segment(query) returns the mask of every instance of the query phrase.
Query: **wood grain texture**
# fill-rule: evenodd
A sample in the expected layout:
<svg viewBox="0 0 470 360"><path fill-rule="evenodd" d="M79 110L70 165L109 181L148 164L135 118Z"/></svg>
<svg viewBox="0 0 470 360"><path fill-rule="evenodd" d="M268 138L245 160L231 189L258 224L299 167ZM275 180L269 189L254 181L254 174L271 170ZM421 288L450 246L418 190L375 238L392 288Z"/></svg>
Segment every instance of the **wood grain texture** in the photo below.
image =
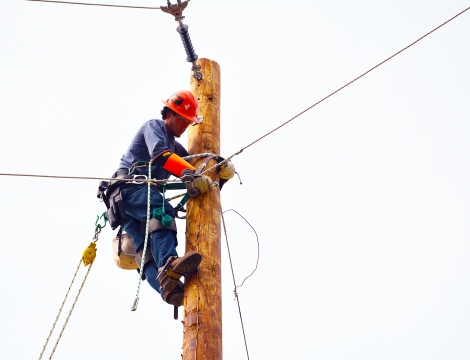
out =
<svg viewBox="0 0 470 360"><path fill-rule="evenodd" d="M186 237L186 251L198 251L202 256L202 261L199 267L198 274L185 279L184 319L183 324L184 329L183 340L183 360L222 360L222 313L221 290L221 239L220 232L221 226L219 210L220 206L220 192L218 187L212 189L208 192L188 201L187 210ZM199 101L199 114L205 118L203 124L190 127L188 137L188 150L190 154L208 153L220 154L220 66L215 62L208 59L200 59L196 62L202 67L203 79L199 82L191 77L191 91ZM206 175L217 182L218 178L214 170ZM197 167L202 160L195 160L191 164ZM215 160L213 160L207 165L212 166Z"/></svg>

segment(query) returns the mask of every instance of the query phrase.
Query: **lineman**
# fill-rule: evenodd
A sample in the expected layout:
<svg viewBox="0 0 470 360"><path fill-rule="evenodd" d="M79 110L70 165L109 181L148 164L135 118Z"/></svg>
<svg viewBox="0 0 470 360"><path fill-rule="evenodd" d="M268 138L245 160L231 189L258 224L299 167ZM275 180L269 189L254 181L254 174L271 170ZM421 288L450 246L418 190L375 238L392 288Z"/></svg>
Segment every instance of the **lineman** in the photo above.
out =
<svg viewBox="0 0 470 360"><path fill-rule="evenodd" d="M181 158L189 155L182 145L174 139L181 136L190 124L199 124L201 120L197 118L198 102L191 92L182 90L175 93L166 100L163 100L164 106L161 112L162 120L151 120L144 123L138 131L125 154L121 157L120 166L112 178L127 179L136 175L147 175L149 166L135 168L130 172L134 164L138 162L149 162L152 158L152 179L167 179L172 175L181 177L183 171L194 171L194 167ZM152 186L150 197L151 211L164 208L165 213L172 218L171 225L164 226L161 222L149 230L149 245L151 258L147 251L146 261L143 272L151 287L160 293L164 301L175 306L181 306L183 299L183 284L178 278L195 271L201 262L202 256L196 252L190 252L179 258L176 251L177 241L174 208L167 202L163 203L163 198L158 188ZM107 213L109 217L117 216L114 220L123 225L123 229L132 238L137 254L143 250L145 231L141 230L147 217L147 191L148 187L141 184L131 184L122 182L120 186L120 196L115 196ZM194 179L193 186L201 193L208 192L213 181L204 175ZM228 162L226 167L219 173L220 178L228 180L234 175L235 170L232 163Z"/></svg>

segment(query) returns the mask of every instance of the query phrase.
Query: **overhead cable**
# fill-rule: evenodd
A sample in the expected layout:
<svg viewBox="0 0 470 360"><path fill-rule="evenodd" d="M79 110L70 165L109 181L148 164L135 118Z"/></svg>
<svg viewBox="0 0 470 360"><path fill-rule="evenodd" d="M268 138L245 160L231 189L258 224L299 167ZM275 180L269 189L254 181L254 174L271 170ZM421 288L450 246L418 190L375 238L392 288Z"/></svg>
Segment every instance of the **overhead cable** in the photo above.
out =
<svg viewBox="0 0 470 360"><path fill-rule="evenodd" d="M88 177L72 176L50 175L28 174L18 174L4 173L0 173L0 176L23 177L49 178L64 179L92 180L106 180L111 181L116 180L116 178L96 177ZM153 179L147 180L149 179L140 178L140 174L139 177L132 179L120 179L120 181L131 183L147 183L149 182L153 184L165 183L172 182L177 182L181 180L177 179L163 179L161 180Z"/></svg>
<svg viewBox="0 0 470 360"><path fill-rule="evenodd" d="M470 9L470 7L468 7L433 29L410 44L376 65L357 77L323 98L285 122L249 144L242 148L237 152L228 157L224 160L207 169L200 174L202 175L219 166L225 163L235 156L238 155L246 149L250 147L264 138L278 130L306 112L345 88L366 75L391 59L409 48L429 35L464 13ZM105 180L102 178L81 177L59 176L35 175L29 174L12 174L0 173L0 176L23 176L36 177L57 178L80 179L92 179ZM43 0L26 0L29 1L56 2L59 1ZM139 180L146 183L148 181L152 182L155 180Z"/></svg>
<svg viewBox="0 0 470 360"><path fill-rule="evenodd" d="M352 80L331 93L296 115L282 124L267 133L246 146L240 149L239 151L228 157L224 160L207 169L200 174L204 174L217 167L225 163L235 156L239 154L248 148L261 140L271 134L278 130L292 121L298 117L311 109L332 96L348 86L366 75L391 59L409 48L432 33L456 18L462 14L470 9L470 6L438 26L433 29L410 44L397 52Z"/></svg>
<svg viewBox="0 0 470 360"><path fill-rule="evenodd" d="M153 7L133 6L120 5L104 4L89 3L73 2L62 1L48 0L25 0L28 1L40 2L51 3L67 4L80 5L97 6L108 7L125 8L142 9L148 9L157 10L161 8L159 7Z"/></svg>

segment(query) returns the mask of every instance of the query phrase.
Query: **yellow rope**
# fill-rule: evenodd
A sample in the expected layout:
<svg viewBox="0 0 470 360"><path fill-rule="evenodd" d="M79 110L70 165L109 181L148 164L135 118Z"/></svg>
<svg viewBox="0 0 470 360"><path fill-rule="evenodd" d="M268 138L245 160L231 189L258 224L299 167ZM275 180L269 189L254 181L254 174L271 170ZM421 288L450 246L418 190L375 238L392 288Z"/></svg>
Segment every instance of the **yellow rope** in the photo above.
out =
<svg viewBox="0 0 470 360"><path fill-rule="evenodd" d="M97 225L95 228L95 232L93 240L90 244L84 251L77 267L74 274L71 282L67 291L64 299L61 305L58 313L44 345L41 353L38 360L41 360L54 330L70 291L80 267L82 263L86 267L89 265L88 269L83 280L67 317L57 340L53 348L49 359L52 359L59 342L65 330L65 328L69 320L80 295L84 285L87 279L93 263L95 259L96 255L96 242L98 241L98 237L101 231L102 227Z"/></svg>
<svg viewBox="0 0 470 360"><path fill-rule="evenodd" d="M77 295L66 319L58 338L56 342L49 358L49 360L52 359L54 353L63 334L63 333L73 311L79 296L86 280L91 269L93 263L91 263L85 275L85 277L80 287Z"/></svg>
<svg viewBox="0 0 470 360"><path fill-rule="evenodd" d="M58 313L53 324L52 328L49 333L49 335L47 338L42 351L39 357L39 360L41 360L49 341L54 330L63 308L70 291L79 269L82 261L82 259L80 259L80 260L77 267L64 299L62 303Z"/></svg>

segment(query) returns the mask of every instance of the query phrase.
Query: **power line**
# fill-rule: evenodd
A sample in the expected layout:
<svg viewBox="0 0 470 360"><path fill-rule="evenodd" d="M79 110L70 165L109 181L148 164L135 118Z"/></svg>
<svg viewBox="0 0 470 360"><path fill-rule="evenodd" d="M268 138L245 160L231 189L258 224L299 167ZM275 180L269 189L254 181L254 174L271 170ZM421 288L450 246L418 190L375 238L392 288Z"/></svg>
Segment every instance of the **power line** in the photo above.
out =
<svg viewBox="0 0 470 360"><path fill-rule="evenodd" d="M4 173L0 173L0 176L23 177L49 178L62 179L66 179L89 180L104 180L113 181L117 180L116 178L96 177L65 176L55 175L50 175L28 174L18 174ZM162 180L142 178L141 179L142 175L136 175L136 178L132 179L119 179L120 181L132 183L146 183L150 182L151 184L155 184L171 182L177 182L181 180L177 179L162 179Z"/></svg>
<svg viewBox="0 0 470 360"><path fill-rule="evenodd" d="M160 9L160 7L153 7L133 6L120 5L104 4L89 3L73 2L62 1L46 0L25 0L28 1L40 2L51 3L65 4L82 5L95 6L110 7L123 8L144 9L151 9L153 10Z"/></svg>
<svg viewBox="0 0 470 360"><path fill-rule="evenodd" d="M246 149L273 133L294 120L298 117L332 96L358 80L404 51L456 18L470 9L470 7L468 7L433 29L410 44L368 70L354 79L339 88L323 98L285 122L249 144L242 148L237 152L228 157L224 160L207 169L200 174L202 175L219 166L225 163L235 156L238 155ZM0 173L0 176L26 176L33 177L54 178L77 179L109 180L113 179L85 177L57 176L25 174L10 174ZM29 1L54 2L61 3L67 3L63 2L48 0L26 0ZM147 182L147 180L139 180L137 181ZM82 4L80 3L69 3L72 4ZM111 5L102 5L105 6L113 6ZM83 4L86 5L93 5L91 4ZM155 180L148 180L152 182Z"/></svg>
<svg viewBox="0 0 470 360"><path fill-rule="evenodd" d="M240 149L239 151L228 157L224 160L205 170L202 174L203 174L228 161L233 157L239 154L248 148L261 140L271 134L278 130L292 121L298 117L311 109L332 96L369 73L399 54L406 50L412 46L432 33L456 18L462 14L470 9L470 6L459 13L449 19L443 23L433 29L410 44L376 65L357 77L328 95L323 98L312 105L277 127L267 133L246 146Z"/></svg>

